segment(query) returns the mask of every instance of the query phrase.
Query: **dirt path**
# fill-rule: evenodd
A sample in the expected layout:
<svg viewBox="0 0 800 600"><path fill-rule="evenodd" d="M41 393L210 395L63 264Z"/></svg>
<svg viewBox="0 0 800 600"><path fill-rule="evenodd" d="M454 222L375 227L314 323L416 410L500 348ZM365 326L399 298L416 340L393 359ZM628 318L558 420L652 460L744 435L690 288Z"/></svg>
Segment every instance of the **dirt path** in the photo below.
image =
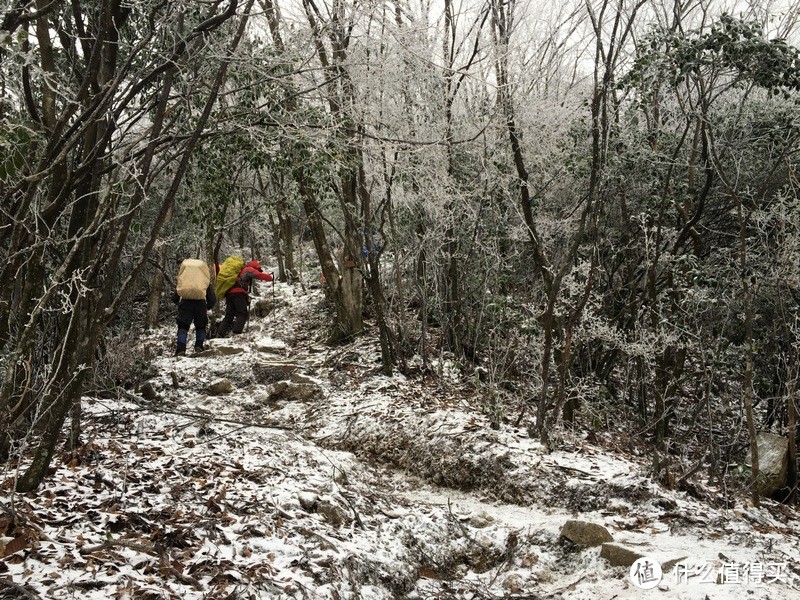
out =
<svg viewBox="0 0 800 600"><path fill-rule="evenodd" d="M377 344L367 336L346 347L329 348L320 343L319 298L312 296L290 298L286 303L263 318L253 318L244 336L211 342L212 350L203 357L171 358L168 351L169 329L144 342L161 354L150 382L155 396L86 401L92 418L85 449L56 472L39 493L16 499L21 517L29 519L30 542L6 560L6 578L45 598L569 598L585 600L655 596L663 598L799 598L795 571L799 557L792 514L742 508L721 512L677 493L661 490L647 480L643 466L578 440L567 450L546 454L522 432L508 426L493 431L480 411L476 392L454 380L446 385L376 374ZM695 577L681 585L667 572L660 590L643 591L631 583L625 567L611 567L596 548L581 549L559 538L562 525L573 516L605 526L617 541L661 562L684 557L701 566L786 564L786 576L771 583L713 585L713 593Z"/></svg>
<svg viewBox="0 0 800 600"><path fill-rule="evenodd" d="M617 541L663 562L684 557L720 570L736 565L782 564L788 573L772 587L724 586L715 593L768 598L797 575L789 566L800 567L791 514L743 508L720 512L682 494L662 490L647 479L645 466L577 439L569 449L548 454L522 430L507 426L492 431L475 390L454 379L446 385L378 374L378 342L368 336L340 349L320 344L321 317L318 297L297 298L254 325L241 344L244 351L237 383L253 401L240 404L240 414L291 427L310 446L347 458L348 467L331 466L336 471L349 471L347 483L357 486L349 492L363 500L365 488L385 504L377 513L364 501L366 516L380 521L383 516L436 514L435 522L447 524L444 530L412 533L417 542L402 551L408 560L402 585L391 593L510 595L522 593L582 598L624 597L631 587L624 568L611 568L596 549L581 550L559 538L560 527L573 516L605 525ZM660 595L668 597L704 597L703 586L675 584L669 573ZM408 588L415 574L425 576ZM277 389L288 381L295 389ZM633 586L631 598L642 592Z"/></svg>

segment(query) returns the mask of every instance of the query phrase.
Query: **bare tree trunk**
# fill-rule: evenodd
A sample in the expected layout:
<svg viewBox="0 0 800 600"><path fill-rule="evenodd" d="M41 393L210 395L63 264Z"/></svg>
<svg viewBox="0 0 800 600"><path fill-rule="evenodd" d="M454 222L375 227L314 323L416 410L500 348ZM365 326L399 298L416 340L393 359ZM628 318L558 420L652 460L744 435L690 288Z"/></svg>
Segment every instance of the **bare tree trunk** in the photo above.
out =
<svg viewBox="0 0 800 600"><path fill-rule="evenodd" d="M745 366L742 385L743 402L747 425L751 458L751 471L748 483L750 487L751 497L754 506L758 507L760 503L760 489L761 481L755 419L753 408L753 346L754 342L753 327L752 291L747 268L747 220L741 200L737 197L737 207L740 227L739 232L739 263L741 275L742 295L745 329Z"/></svg>
<svg viewBox="0 0 800 600"><path fill-rule="evenodd" d="M786 406L788 449L788 458L787 487L789 490L789 496L783 501L792 503L798 496L797 486L798 482L797 441L797 410L796 403L798 368L795 366L797 362L797 352L794 351L790 363L786 368Z"/></svg>
<svg viewBox="0 0 800 600"><path fill-rule="evenodd" d="M514 163L519 183L519 192L524 221L531 246L531 256L535 273L542 279L547 304L541 319L544 336L541 366L542 387L538 397L535 425L529 428L530 436L538 434L547 446L548 433L545 426L545 422L548 410L548 397L550 385L550 365L553 354L556 323L555 308L557 300L557 287L554 283L551 267L540 242L536 224L534 220L530 191L528 184L529 176L525 163L516 123L515 114L507 71L508 57L508 48L511 35L514 3L507 5L493 0L491 4L492 14L492 30L495 48L495 66L498 82L498 93L503 111ZM523 408L516 422L521 422L525 412Z"/></svg>
<svg viewBox="0 0 800 600"><path fill-rule="evenodd" d="M534 271L540 277L547 304L541 322L544 333L544 345L541 365L543 385L538 398L536 424L529 430L531 434L538 433L544 446L549 446L549 429L553 427L566 399L564 390L571 353L572 330L578 321L594 284L596 259L592 257L592 269L582 301L572 310L568 319L569 329L565 336L563 319L555 316L562 282L576 260L589 222L592 244L596 243L597 216L595 212L600 192L600 177L605 165L605 145L609 132L607 116L611 79L616 59L614 46L621 14L617 12L610 48L604 51L602 47L601 27L595 22L596 44L593 97L591 106L592 128L592 164L587 195L579 223L559 264L555 269L542 246L533 213L533 205L529 185L529 174L526 167L516 119L508 72L508 51L511 33L514 29L514 1L504 4L493 0L491 4L498 92L504 113L515 168L519 182L520 203L529 240ZM549 420L550 362L555 357L561 382L555 403L554 417ZM556 349L554 341L564 339L564 348ZM524 412L518 417L518 423L522 418Z"/></svg>
<svg viewBox="0 0 800 600"><path fill-rule="evenodd" d="M68 333L64 339L58 368L48 382L47 391L41 399L40 419L45 422L30 465L16 482L16 491L22 493L29 492L37 488L45 476L53 456L67 413L79 402L84 380L88 371L87 366L93 364L94 360L86 355L87 349L96 347L96 338L86 339L86 308L90 303L84 299L78 299L71 314L65 316L63 320ZM33 427L39 428L39 424L34 422Z"/></svg>
<svg viewBox="0 0 800 600"><path fill-rule="evenodd" d="M298 165L294 171L294 177L299 187L305 213L308 220L308 226L311 231L316 252L319 259L325 283L325 290L337 313L336 320L347 320L347 315L341 311L341 305L338 299L340 284L342 277L334 259L327 237L317 201L307 184L304 167Z"/></svg>
<svg viewBox="0 0 800 600"><path fill-rule="evenodd" d="M398 245L400 237L394 218L393 186L394 166L390 175L387 171L384 159L384 182L386 186L386 202L385 206L386 216L388 220L392 246L395 254L395 260L392 268L395 295L392 301L392 305L396 320L397 330L395 337L397 347L395 349L397 356L403 363L405 369L405 359L404 352L408 345L408 327L406 315L407 301L403 276L400 266L404 259L403 251Z"/></svg>
<svg viewBox="0 0 800 600"><path fill-rule="evenodd" d="M388 308L380 277L381 257L382 250L373 235L372 198L366 187L366 180L363 165L359 170L359 188L364 216L364 250L366 255L364 259L366 272L362 274L367 283L374 304L379 331L379 341L381 348L382 373L387 376L391 376L397 360L395 337L388 323Z"/></svg>
<svg viewBox="0 0 800 600"><path fill-rule="evenodd" d="M363 332L363 280L360 265L361 236L359 230L363 225L363 208L360 204L359 173L363 165L362 142L358 132L360 127L352 115L348 114L348 108L356 101L351 78L346 63L350 35L348 28L347 16L341 4L330 14L327 23L321 22L323 17L313 0L303 0L303 6L313 33L314 45L321 65L333 84L328 84L328 102L330 111L339 121L345 133L340 141L344 145L348 159L341 169L338 178L339 186L334 185L344 219L344 229L342 233L342 252L339 270L331 281L326 271L326 282L330 287L336 310L332 342L348 339ZM312 218L320 209L306 189L304 204L313 231ZM314 234L318 253L321 246L316 239L325 232L319 226ZM320 256L324 271L326 257ZM307 205L309 201L313 203L310 214ZM325 46L330 43L330 50Z"/></svg>
<svg viewBox="0 0 800 600"><path fill-rule="evenodd" d="M156 261L158 266L155 271L151 284L151 286L146 314L146 326L151 329L157 327L159 323L159 316L161 303L164 287L164 272L166 268L166 246L163 245L158 248L157 252Z"/></svg>
<svg viewBox="0 0 800 600"><path fill-rule="evenodd" d="M797 415L796 394L793 389L792 393L787 396L787 414L788 456L788 466L787 485L790 491L787 501L795 500L798 496L797 488L798 484L797 430Z"/></svg>
<svg viewBox="0 0 800 600"><path fill-rule="evenodd" d="M418 350L422 357L423 361L423 371L427 371L429 367L428 360L428 351L427 349L428 343L429 309L428 298L428 264L426 250L424 244L420 243L416 263L416 284L417 296L419 303L419 316L421 324L420 341ZM425 225L423 219L423 214L421 210L417 226L417 239L421 242L424 240L424 231Z"/></svg>
<svg viewBox="0 0 800 600"><path fill-rule="evenodd" d="M341 316L337 321L336 328L336 341L345 340L361 333L363 329L363 277L360 268L360 259L361 239L359 233L360 220L357 216L361 213L358 201L357 184L357 176L353 173L347 173L343 179L343 196L340 204L345 215L344 237L340 262L341 272L339 287L337 294L338 311Z"/></svg>
<svg viewBox="0 0 800 600"><path fill-rule="evenodd" d="M299 277L295 263L294 254L294 229L292 217L287 211L283 210L278 213L279 219L283 252L286 272L288 276L295 280Z"/></svg>

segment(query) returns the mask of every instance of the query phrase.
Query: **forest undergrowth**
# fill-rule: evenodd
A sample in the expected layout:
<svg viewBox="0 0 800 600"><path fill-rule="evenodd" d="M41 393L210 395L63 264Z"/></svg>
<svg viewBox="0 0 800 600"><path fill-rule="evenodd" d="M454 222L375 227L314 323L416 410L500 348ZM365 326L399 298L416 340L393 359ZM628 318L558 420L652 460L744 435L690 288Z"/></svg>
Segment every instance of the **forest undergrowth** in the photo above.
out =
<svg viewBox="0 0 800 600"><path fill-rule="evenodd" d="M5 556L0 564L0 597L53 598L599 598L632 593L624 568L610 566L594 548L583 548L561 537L561 527L572 517L603 524L619 540L667 561L688 557L789 563L793 570L771 587L747 589L750 598L796 593L796 514L792 508L769 500L755 510L741 493L723 492L692 477L693 493L669 488L649 478L647 458L616 430L564 429L548 452L509 417L494 429L475 379L450 363L388 377L379 372L377 341L370 333L335 347L325 343L319 290L304 296L283 285L267 316L252 318L244 335L210 342L210 349L195 357L173 358L171 327L144 334L134 348L125 347L114 362L118 387L98 386L84 401L88 421L80 448L60 451L49 478L38 493L10 495L4 503ZM14 472L6 470L5 491L12 490ZM667 597L688 597L675 586ZM746 590L729 587L726 599ZM520 405L509 402L506 408L511 416Z"/></svg>

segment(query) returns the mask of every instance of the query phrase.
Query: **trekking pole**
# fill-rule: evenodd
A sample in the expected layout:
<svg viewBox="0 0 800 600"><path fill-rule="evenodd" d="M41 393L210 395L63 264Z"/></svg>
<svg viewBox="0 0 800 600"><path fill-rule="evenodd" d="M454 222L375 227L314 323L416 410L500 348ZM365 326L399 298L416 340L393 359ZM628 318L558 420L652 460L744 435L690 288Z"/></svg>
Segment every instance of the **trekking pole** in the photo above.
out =
<svg viewBox="0 0 800 600"><path fill-rule="evenodd" d="M272 282L272 288L273 306L275 302L275 283L274 272L270 272L272 279L271 284Z"/></svg>

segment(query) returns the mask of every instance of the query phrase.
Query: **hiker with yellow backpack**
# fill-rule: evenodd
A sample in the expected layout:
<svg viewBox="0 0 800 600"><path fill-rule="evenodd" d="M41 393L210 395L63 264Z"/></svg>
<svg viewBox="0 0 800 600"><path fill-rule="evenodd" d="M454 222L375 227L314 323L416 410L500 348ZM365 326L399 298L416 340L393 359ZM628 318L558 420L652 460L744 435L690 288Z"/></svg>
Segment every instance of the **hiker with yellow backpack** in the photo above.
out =
<svg viewBox="0 0 800 600"><path fill-rule="evenodd" d="M218 297L225 296L226 302L225 315L217 332L217 337L226 337L230 331L235 334L242 333L248 318L248 298L252 282L259 280L269 282L273 281L272 274L263 272L260 263L255 260L251 260L245 264L243 259L233 256L227 258L220 267L215 286L215 292Z"/></svg>
<svg viewBox="0 0 800 600"><path fill-rule="evenodd" d="M217 299L211 280L208 266L204 261L197 259L186 259L181 263L178 276L176 289L172 296L172 301L178 305L177 322L178 329L175 356L185 355L189 329L193 322L195 327L195 352L203 351L208 323L207 311L213 308L216 304Z"/></svg>

